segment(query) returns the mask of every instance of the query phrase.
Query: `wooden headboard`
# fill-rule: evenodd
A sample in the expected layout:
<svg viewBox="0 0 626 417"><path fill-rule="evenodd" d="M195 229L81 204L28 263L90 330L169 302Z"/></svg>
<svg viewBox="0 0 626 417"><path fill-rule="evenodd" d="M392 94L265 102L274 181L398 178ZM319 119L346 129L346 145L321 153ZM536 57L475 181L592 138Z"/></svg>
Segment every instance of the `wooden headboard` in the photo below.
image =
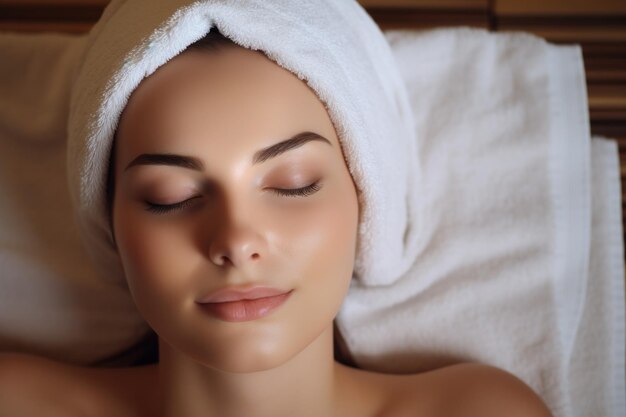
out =
<svg viewBox="0 0 626 417"><path fill-rule="evenodd" d="M522 30L536 34L554 43L576 43L582 46L586 70L591 128L592 133L616 139L619 143L622 179L622 184L626 175L626 1L622 0L385 0L361 0L360 2L383 29L400 28L413 28L420 29L447 26L468 26L485 28L494 31ZM99 17L108 0L0 0L0 30L25 31L56 31L78 33L87 31ZM622 211L626 214L626 186L622 194Z"/></svg>

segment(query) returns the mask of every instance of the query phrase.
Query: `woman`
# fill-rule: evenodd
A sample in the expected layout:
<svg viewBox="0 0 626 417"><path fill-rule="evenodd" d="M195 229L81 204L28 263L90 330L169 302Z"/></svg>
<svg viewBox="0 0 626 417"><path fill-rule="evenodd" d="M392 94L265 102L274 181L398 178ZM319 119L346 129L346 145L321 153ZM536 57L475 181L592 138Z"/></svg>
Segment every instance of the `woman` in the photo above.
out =
<svg viewBox="0 0 626 417"><path fill-rule="evenodd" d="M132 93L119 120L109 166L108 199L110 230L131 292L140 313L159 336L159 363L140 367L115 369L94 369L69 366L27 356L3 355L0 365L0 415L207 416L441 416L491 415L550 416L540 399L517 378L494 368L476 364L460 364L417 375L386 375L350 368L333 360L333 321L347 292L357 257L363 197L351 175L344 146L326 107L311 86L261 53L238 46L214 31L145 78Z"/></svg>

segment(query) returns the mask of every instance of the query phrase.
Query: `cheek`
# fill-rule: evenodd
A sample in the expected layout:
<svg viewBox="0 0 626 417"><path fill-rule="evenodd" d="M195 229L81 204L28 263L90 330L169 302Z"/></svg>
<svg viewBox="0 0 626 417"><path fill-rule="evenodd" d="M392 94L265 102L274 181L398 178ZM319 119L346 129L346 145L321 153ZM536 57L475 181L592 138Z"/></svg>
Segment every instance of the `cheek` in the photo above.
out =
<svg viewBox="0 0 626 417"><path fill-rule="evenodd" d="M322 225L323 229L323 235L318 243L321 253L318 268L331 268L329 272L336 271L334 279L345 278L349 282L352 275L355 257L359 211L356 193L351 181L346 177L343 183L325 197L327 201L319 212L312 216L315 223ZM316 228L312 223L311 227ZM330 275L328 278L333 279Z"/></svg>
<svg viewBox="0 0 626 417"><path fill-rule="evenodd" d="M167 228L157 227L150 222L146 222L145 215L134 208L121 205L116 213L115 229L118 248L130 290L139 309L146 316L150 316L153 304L160 304L175 300L186 287L190 271L185 270L191 266L186 260L185 253L189 253L187 248L189 244L188 240L182 239L182 230L172 231Z"/></svg>
<svg viewBox="0 0 626 417"><path fill-rule="evenodd" d="M316 252L315 261L311 266L311 273L317 275L320 279L327 278L333 280L351 277L355 254L357 219L356 209L347 198L330 198L325 208L312 215L309 230L311 238L311 249Z"/></svg>
<svg viewBox="0 0 626 417"><path fill-rule="evenodd" d="M358 206L356 193L351 183L326 191L316 202L300 210L293 210L294 219L285 214L283 223L285 251L294 262L288 263L298 268L290 274L307 289L306 293L309 298L303 305L310 311L324 309L324 315L333 317L345 297L352 275L355 257L358 222Z"/></svg>
<svg viewBox="0 0 626 417"><path fill-rule="evenodd" d="M358 215L358 208L355 195L343 192L341 188L336 187L315 198L314 202L303 201L297 205L293 204L282 212L272 212L273 221L277 226L275 234L270 234L269 240L276 235L276 241L281 240L275 245L291 259L306 259L311 263L310 267L312 272L317 269L327 267L331 264L343 263L349 265L353 265L356 242Z"/></svg>

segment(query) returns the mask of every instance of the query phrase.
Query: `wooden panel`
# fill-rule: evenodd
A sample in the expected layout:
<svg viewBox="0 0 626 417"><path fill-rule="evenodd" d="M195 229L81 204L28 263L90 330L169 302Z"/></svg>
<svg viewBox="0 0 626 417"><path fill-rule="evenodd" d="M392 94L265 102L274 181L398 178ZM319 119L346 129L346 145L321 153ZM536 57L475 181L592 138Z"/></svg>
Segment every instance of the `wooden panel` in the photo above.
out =
<svg viewBox="0 0 626 417"><path fill-rule="evenodd" d="M418 28L423 29L444 26L458 26L462 25L485 28L489 28L489 9L488 0L360 0L359 3L366 8L369 13L382 29L405 28Z"/></svg>
<svg viewBox="0 0 626 417"><path fill-rule="evenodd" d="M594 42L617 43L626 43L626 12L603 15L596 14L588 16L584 16L569 14L563 14L558 16L533 14L499 14L494 14L494 30L522 30L530 32L554 42Z"/></svg>
<svg viewBox="0 0 626 417"><path fill-rule="evenodd" d="M600 15L626 14L626 1L622 0L521 0L495 0L494 7L495 14L500 15L579 15L585 16Z"/></svg>
<svg viewBox="0 0 626 417"><path fill-rule="evenodd" d="M444 26L468 26L482 28L489 28L489 21L487 12L473 9L463 10L456 9L452 10L438 9L402 8L370 7L366 9L371 16L383 30L390 29L426 29Z"/></svg>
<svg viewBox="0 0 626 417"><path fill-rule="evenodd" d="M103 7L110 2L107 0L0 0L0 5L9 5L14 6L18 5L27 7L38 6L52 6L56 7L63 6L98 6Z"/></svg>
<svg viewBox="0 0 626 417"><path fill-rule="evenodd" d="M46 31L58 31L76 33L86 32L99 18L109 0L0 0L0 30L9 31L39 32Z"/></svg>
<svg viewBox="0 0 626 417"><path fill-rule="evenodd" d="M489 5L489 0L358 0L361 5L366 8L375 7L396 8L394 7L409 8L434 9L469 9L487 10Z"/></svg>

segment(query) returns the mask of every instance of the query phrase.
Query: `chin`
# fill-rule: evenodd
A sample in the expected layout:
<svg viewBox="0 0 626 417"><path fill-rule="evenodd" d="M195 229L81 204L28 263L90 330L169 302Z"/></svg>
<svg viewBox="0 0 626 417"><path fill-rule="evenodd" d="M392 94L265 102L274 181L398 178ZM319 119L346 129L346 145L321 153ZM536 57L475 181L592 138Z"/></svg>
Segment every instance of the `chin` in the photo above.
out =
<svg viewBox="0 0 626 417"><path fill-rule="evenodd" d="M245 373L258 372L279 367L286 363L304 349L311 342L293 336L293 332L280 323L249 323L220 323L203 327L195 324L176 328L169 326L162 332L157 332L166 343L165 349L169 350L168 356L186 357L210 369L226 373Z"/></svg>
<svg viewBox="0 0 626 417"><path fill-rule="evenodd" d="M210 351L202 351L197 354L188 354L197 362L205 366L225 373L242 374L247 373L260 372L276 368L288 362L301 351L296 347L291 346L287 343L274 342L262 344L259 340L255 343L239 344L231 346L221 346L217 349L210 349Z"/></svg>

